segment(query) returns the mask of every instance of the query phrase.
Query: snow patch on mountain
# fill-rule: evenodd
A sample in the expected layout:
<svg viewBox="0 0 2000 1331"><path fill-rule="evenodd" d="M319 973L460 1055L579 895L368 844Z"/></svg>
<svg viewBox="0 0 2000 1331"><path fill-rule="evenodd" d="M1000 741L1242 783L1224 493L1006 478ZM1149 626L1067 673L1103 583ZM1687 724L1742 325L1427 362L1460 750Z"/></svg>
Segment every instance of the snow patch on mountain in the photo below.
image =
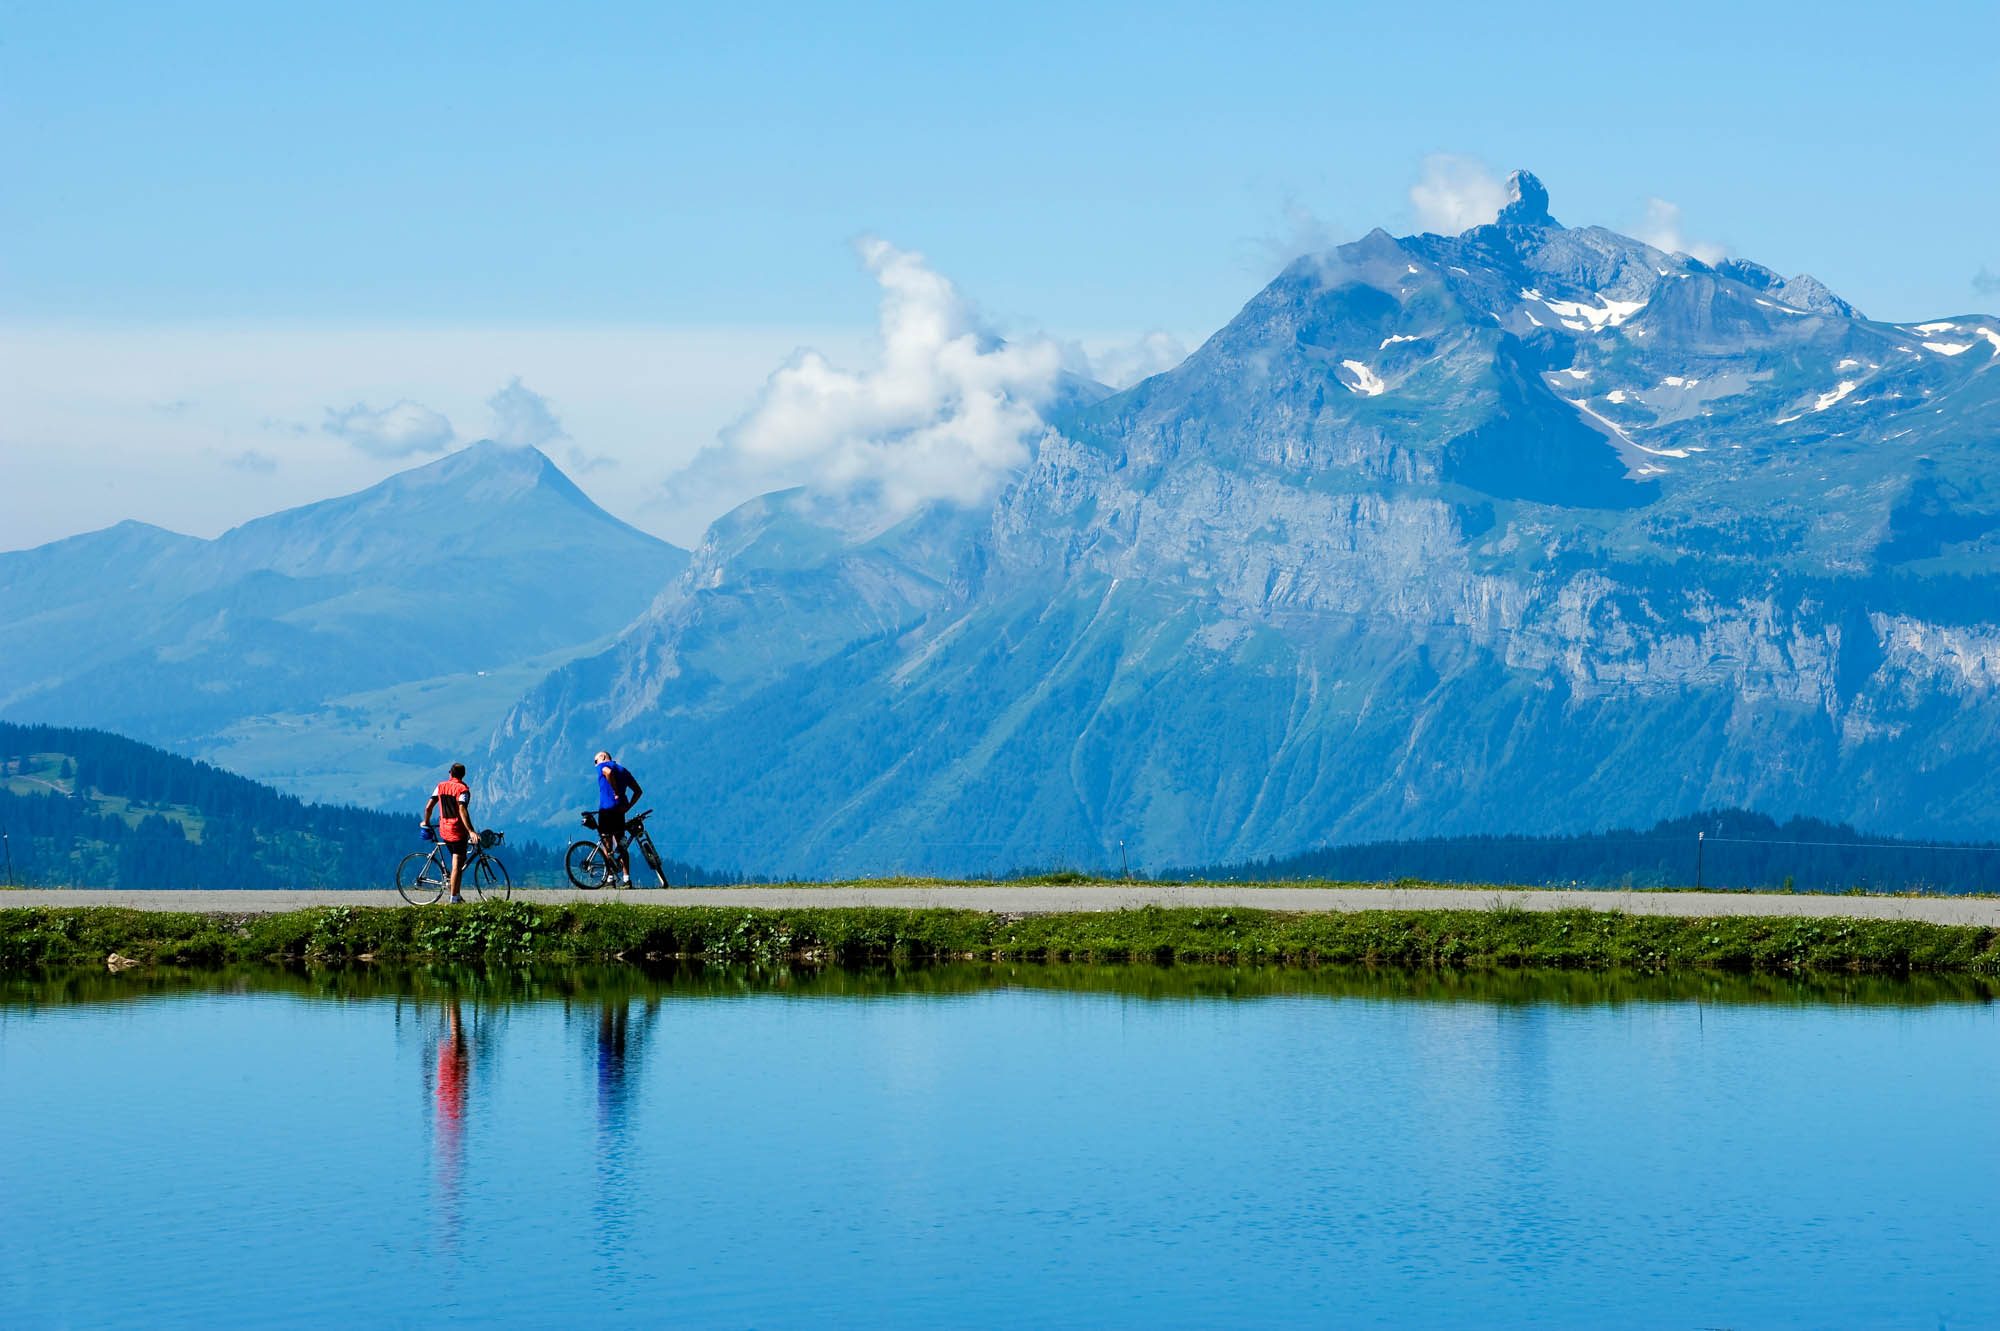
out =
<svg viewBox="0 0 2000 1331"><path fill-rule="evenodd" d="M1363 362L1351 359L1342 361L1342 366L1354 374L1357 382L1347 385L1351 391L1367 396L1375 396L1384 393L1388 385Z"/></svg>
<svg viewBox="0 0 2000 1331"><path fill-rule="evenodd" d="M1525 288L1520 293L1522 298L1542 304L1568 326L1577 331L1597 331L1622 324L1645 308L1648 302L1644 300L1620 300L1599 294L1597 298L1602 304L1592 305L1577 301L1561 300L1545 296L1537 289Z"/></svg>
<svg viewBox="0 0 2000 1331"><path fill-rule="evenodd" d="M1618 441L1642 453L1655 457L1685 459L1690 455L1686 449L1678 448L1661 449L1642 444L1631 437L1624 428L1590 407L1586 399L1565 399L1567 403L1611 433ZM1659 474L1645 472L1640 474Z"/></svg>

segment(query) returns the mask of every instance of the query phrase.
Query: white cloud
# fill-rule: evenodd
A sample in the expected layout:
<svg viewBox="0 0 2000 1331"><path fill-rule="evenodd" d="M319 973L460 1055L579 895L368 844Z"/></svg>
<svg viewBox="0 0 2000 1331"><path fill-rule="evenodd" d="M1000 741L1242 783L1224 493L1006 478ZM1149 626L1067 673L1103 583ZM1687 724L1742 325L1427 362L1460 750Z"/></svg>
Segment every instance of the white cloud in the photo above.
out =
<svg viewBox="0 0 2000 1331"><path fill-rule="evenodd" d="M559 463L573 475L590 474L616 465L617 460L609 455L589 451L577 445L545 396L527 387L517 374L486 402L494 417L491 438L505 445L531 447L555 454Z"/></svg>
<svg viewBox="0 0 2000 1331"><path fill-rule="evenodd" d="M1681 207L1666 200L1654 196L1647 201L1645 218L1635 232L1637 238L1661 250L1688 255L1705 263L1714 263L1727 256L1727 249L1721 245L1691 239L1685 234Z"/></svg>
<svg viewBox="0 0 2000 1331"><path fill-rule="evenodd" d="M1422 161L1422 177L1409 189L1409 201L1419 230L1450 236L1494 221L1510 200L1506 181L1475 158L1451 154L1431 154Z"/></svg>
<svg viewBox="0 0 2000 1331"><path fill-rule="evenodd" d="M568 436L546 397L526 387L520 376L516 375L486 402L495 417L491 438L502 444L543 448Z"/></svg>
<svg viewBox="0 0 2000 1331"><path fill-rule="evenodd" d="M1284 268L1302 256L1323 254L1336 248L1347 238L1340 229L1296 198L1287 198L1275 225L1269 231L1246 242L1246 266L1260 278L1267 278L1272 271Z"/></svg>
<svg viewBox="0 0 2000 1331"><path fill-rule="evenodd" d="M275 471L278 464L276 458L267 453L253 449L241 451L223 458L223 464L239 471L260 474L268 474Z"/></svg>
<svg viewBox="0 0 2000 1331"><path fill-rule="evenodd" d="M984 499L1031 457L1032 443L1044 427L1038 411L1056 388L1064 357L1059 344L1041 336L1006 343L993 334L954 285L927 265L921 256L871 238L857 245L863 263L880 286L878 363L860 372L838 368L818 351L803 350L770 376L753 408L667 486L667 503L683 507L732 491L741 499L760 492L804 483L826 497L854 501L886 515L904 512L929 499L971 504Z"/></svg>
<svg viewBox="0 0 2000 1331"><path fill-rule="evenodd" d="M1189 355L1187 344L1171 333L1155 329L1134 340L1095 344L1087 340L1076 345L1070 368L1115 389L1121 389L1177 366Z"/></svg>
<svg viewBox="0 0 2000 1331"><path fill-rule="evenodd" d="M323 425L326 432L344 440L364 453L381 458L401 458L442 451L457 438L450 422L442 413L407 398L381 410L359 403L343 410L327 409Z"/></svg>

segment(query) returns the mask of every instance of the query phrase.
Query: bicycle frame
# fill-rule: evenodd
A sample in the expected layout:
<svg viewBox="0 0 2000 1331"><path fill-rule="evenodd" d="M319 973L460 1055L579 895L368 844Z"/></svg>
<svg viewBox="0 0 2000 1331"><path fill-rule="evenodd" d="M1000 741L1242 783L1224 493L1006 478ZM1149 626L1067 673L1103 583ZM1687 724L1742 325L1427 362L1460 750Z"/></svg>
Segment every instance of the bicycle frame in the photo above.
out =
<svg viewBox="0 0 2000 1331"><path fill-rule="evenodd" d="M397 890L412 904L425 904L438 900L450 878L451 854L447 847L434 839L429 850L407 854L397 870ZM484 840L467 850L461 874L461 887L478 896L494 895L503 900L511 898L511 877L502 861L489 852L500 836L495 834L492 844Z"/></svg>
<svg viewBox="0 0 2000 1331"><path fill-rule="evenodd" d="M593 839L574 842L565 856L565 868L573 885L585 889L614 885L611 880L614 872L622 871L629 882L633 846L636 842L646 865L657 877L662 888L668 885L666 869L646 827L646 820L653 811L649 809L624 824L617 835L609 836L598 826L596 813L586 812L582 821L596 835ZM591 867L590 855L579 861L575 856L587 846L592 855L602 855L605 861L601 869Z"/></svg>

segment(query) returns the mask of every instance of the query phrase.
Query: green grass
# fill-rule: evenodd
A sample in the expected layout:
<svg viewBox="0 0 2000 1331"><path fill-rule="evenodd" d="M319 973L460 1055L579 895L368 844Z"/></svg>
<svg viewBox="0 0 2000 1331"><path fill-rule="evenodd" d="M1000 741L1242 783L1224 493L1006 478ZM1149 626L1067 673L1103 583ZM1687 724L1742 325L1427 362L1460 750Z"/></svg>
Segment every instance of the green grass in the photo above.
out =
<svg viewBox="0 0 2000 1331"><path fill-rule="evenodd" d="M759 909L491 902L459 908L326 907L273 915L166 913L113 908L0 908L0 972L102 964L111 953L150 965L214 967L255 961L603 963L695 958L728 962L860 965L947 960L1319 966L1356 965L1455 970L1543 968L1653 972L1695 968L1729 972L2000 975L2000 930L1894 921L1773 918L1679 919L1590 911L1381 911L1303 914L1213 907L1020 916L961 910L861 908Z"/></svg>

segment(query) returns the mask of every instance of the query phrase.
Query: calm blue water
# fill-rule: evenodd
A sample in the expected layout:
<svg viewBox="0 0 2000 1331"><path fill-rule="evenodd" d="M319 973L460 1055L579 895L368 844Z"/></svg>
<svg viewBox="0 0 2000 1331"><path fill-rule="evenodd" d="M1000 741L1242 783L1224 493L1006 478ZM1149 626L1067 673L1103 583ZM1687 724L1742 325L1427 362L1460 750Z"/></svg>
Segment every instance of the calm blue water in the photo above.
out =
<svg viewBox="0 0 2000 1331"><path fill-rule="evenodd" d="M543 996L414 981L411 991L326 997L261 986L118 999L108 980L88 993L18 985L0 1004L0 1326L680 1323L714 1325L2000 1326L2000 1008L1985 1001L1717 1003L1674 994L1594 1002L1516 982L1505 998L1400 996L1377 985L1233 998L1174 996L1173 984L1121 981L1141 994L927 982L921 991L770 990L708 978Z"/></svg>

